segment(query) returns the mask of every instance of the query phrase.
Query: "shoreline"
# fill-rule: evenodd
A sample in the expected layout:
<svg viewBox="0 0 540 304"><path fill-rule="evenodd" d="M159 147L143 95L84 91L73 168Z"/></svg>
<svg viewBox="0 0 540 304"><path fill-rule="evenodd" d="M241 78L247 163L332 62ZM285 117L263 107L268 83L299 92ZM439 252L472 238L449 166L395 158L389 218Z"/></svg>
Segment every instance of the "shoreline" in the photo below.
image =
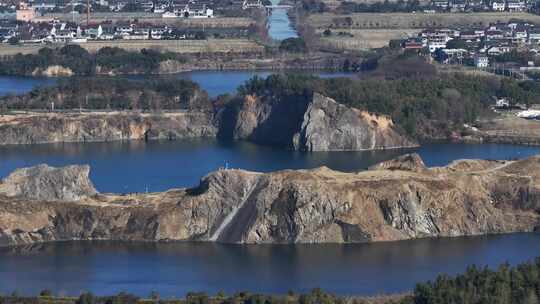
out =
<svg viewBox="0 0 540 304"><path fill-rule="evenodd" d="M493 233L470 235L444 236L430 236L411 239L389 240L384 240L373 242L345 243L336 242L314 243L223 243L212 241L186 240L147 240L139 239L135 240L123 239L73 239L44 241L25 244L5 245L0 243L0 251L12 251L16 252L27 251L31 251L34 246L46 246L58 244L81 244L100 243L104 244L111 243L117 245L175 245L203 245L207 244L219 246L246 248L277 247L283 248L290 247L322 247L327 246L331 247L336 246L368 246L373 245L396 244L411 242L434 241L455 241L479 238L485 238L518 235L540 235L540 229L537 231L522 231ZM190 188L172 188L167 191L185 190ZM143 193L136 192L136 193L123 194L122 196L138 195ZM109 195L112 193L103 193L103 195ZM152 194L157 194L157 191Z"/></svg>
<svg viewBox="0 0 540 304"><path fill-rule="evenodd" d="M70 78L93 77L119 77L142 76L148 75L149 76L160 76L165 77L173 75L196 72L263 72L267 71L272 73L287 72L334 72L355 75L357 74L355 72L347 71L337 67L328 67L306 66L302 67L292 66L280 66L268 65L270 66L242 67L243 66L235 67L226 67L222 68L208 67L204 67L188 69L180 69L176 71L170 71L159 73L153 73L139 72L114 74L108 73L100 73L92 75L47 75L39 74L41 75L23 74L0 74L0 77L28 78L41 79L55 79Z"/></svg>
<svg viewBox="0 0 540 304"><path fill-rule="evenodd" d="M105 110L85 109L79 110L73 109L49 111L36 109L22 110L13 109L5 113L0 113L0 126L10 123L10 121L20 118L26 119L34 117L63 118L77 118L105 116L119 116L123 117L138 116L142 118L163 117L176 117L180 118L187 115L197 114L192 111L186 110L163 110L160 112L144 111L122 110ZM369 149L339 150L327 150L328 152L339 151L350 152L359 151L372 151L416 148L425 143L442 142L446 142L454 144L503 144L521 146L540 146L540 137L514 135L516 136L502 136L490 135L481 131L476 134L455 138L451 136L446 138L420 139L417 144L405 146L389 146L382 148ZM170 140L180 140L192 138L213 138L217 136L213 135L186 137L162 138L153 138L145 139L142 135L135 138L100 139L70 140L62 140L40 141L29 143L0 143L0 146L13 146L62 143L77 143L104 142L141 140L150 141L165 139ZM207 115L201 112L201 115Z"/></svg>
<svg viewBox="0 0 540 304"><path fill-rule="evenodd" d="M458 160L444 167L427 168L417 154L407 154L354 173L339 172L325 167L302 170L283 170L267 173L235 169L223 169L209 173L195 187L172 189L160 192L131 194L99 193L89 178L90 167L75 165L57 168L44 165L16 170L0 182L0 246L21 245L60 240L190 241L247 244L304 243L374 243L382 241L512 233L517 232L538 232L540 228L540 214L534 209L537 203L539 155L515 161ZM280 220L282 216L291 217L295 224L281 227ZM469 201L474 198L475 212L471 214ZM281 206L285 203L295 205L290 210ZM528 198L523 198L522 192L527 190ZM467 184L469 189L463 189L461 184ZM279 199L286 194L290 199ZM398 202L405 199L408 205Z"/></svg>
<svg viewBox="0 0 540 304"><path fill-rule="evenodd" d="M386 303L390 304L397 303L393 301L400 301L412 295L413 291L403 293L367 296L363 295L335 295L332 293L328 293L340 299L346 303L355 303L356 300L363 304L382 304ZM34 296L26 295L18 296L9 295L5 296L0 296L0 299L5 300L5 304L18 303L23 300L40 303L50 303L77 304L79 300L80 296ZM204 298L212 303L223 303L226 297L233 297L238 294L243 293L250 295L254 295L262 297L267 297L287 299L289 303L294 302L298 302L300 297L309 293L294 293L290 295L286 293L253 293L241 290L224 297L215 295L207 295L205 291L189 292L185 294L204 295ZM168 304L186 303L191 296L179 297L169 297L157 300L145 297L139 297L122 291L118 295L123 294L132 296L138 299L131 303L156 303L156 302ZM105 295L101 296L93 296L99 298L106 298L113 297L116 295ZM322 289L321 292L326 293ZM88 293L84 291L82 294ZM316 290L316 287L311 290Z"/></svg>

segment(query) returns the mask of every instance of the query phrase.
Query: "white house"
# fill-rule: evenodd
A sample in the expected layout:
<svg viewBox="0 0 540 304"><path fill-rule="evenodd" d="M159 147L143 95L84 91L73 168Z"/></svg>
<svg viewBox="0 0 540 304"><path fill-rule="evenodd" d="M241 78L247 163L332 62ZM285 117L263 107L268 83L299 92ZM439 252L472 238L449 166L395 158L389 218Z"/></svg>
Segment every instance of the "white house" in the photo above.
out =
<svg viewBox="0 0 540 304"><path fill-rule="evenodd" d="M520 12L526 10L526 5L525 1L521 0L507 0L506 7L507 10L513 12Z"/></svg>
<svg viewBox="0 0 540 304"><path fill-rule="evenodd" d="M530 30L528 33L528 43L533 44L538 44L540 41L540 30Z"/></svg>
<svg viewBox="0 0 540 304"><path fill-rule="evenodd" d="M487 54L491 56L495 56L510 52L511 51L511 47L507 46L492 46L487 50Z"/></svg>
<svg viewBox="0 0 540 304"><path fill-rule="evenodd" d="M506 7L506 3L504 1L496 0L491 3L492 9L494 11L504 11Z"/></svg>
<svg viewBox="0 0 540 304"><path fill-rule="evenodd" d="M489 65L489 60L487 56L485 56L477 54L477 55L474 56L474 65L479 68L487 68Z"/></svg>
<svg viewBox="0 0 540 304"><path fill-rule="evenodd" d="M510 103L508 99L506 98L501 98L496 100L495 107L496 108L502 109L510 107Z"/></svg>
<svg viewBox="0 0 540 304"><path fill-rule="evenodd" d="M446 47L446 43L443 39L443 41L429 41L428 44L428 48L430 52L430 53L434 53L437 49L443 49Z"/></svg>

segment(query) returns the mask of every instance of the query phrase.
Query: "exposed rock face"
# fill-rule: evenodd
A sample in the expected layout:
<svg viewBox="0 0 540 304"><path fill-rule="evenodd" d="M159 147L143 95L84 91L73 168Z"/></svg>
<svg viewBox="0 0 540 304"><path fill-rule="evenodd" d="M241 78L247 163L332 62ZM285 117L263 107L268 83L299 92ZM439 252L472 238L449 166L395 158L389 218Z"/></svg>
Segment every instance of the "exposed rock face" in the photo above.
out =
<svg viewBox="0 0 540 304"><path fill-rule="evenodd" d="M235 119L235 124L233 134L233 139L247 140L258 143L270 145L277 145L287 147L292 147L294 134L298 132L302 123L302 119L307 107L307 103L302 100L287 101L274 99L264 100L256 97L247 95Z"/></svg>
<svg viewBox="0 0 540 304"><path fill-rule="evenodd" d="M288 101L272 100L263 101L252 96L247 96L236 117L236 123L233 133L234 139L243 139L265 144L281 145L303 151L362 150L385 149L417 146L417 144L406 136L398 131L389 118L382 116L378 116L340 104L328 97L316 93L308 103L301 100Z"/></svg>
<svg viewBox="0 0 540 304"><path fill-rule="evenodd" d="M347 107L327 97L315 93L313 99L309 105L304 115L300 132L296 134L294 141L296 149L310 151L353 150L369 150L395 148L415 146L417 144L405 136L397 131L391 119L387 117L374 115L367 112Z"/></svg>
<svg viewBox="0 0 540 304"><path fill-rule="evenodd" d="M27 198L47 201L56 200L60 200L67 201L72 200L76 201L89 196L95 195L97 192L89 178L90 167L86 165L84 166L69 166L61 168L56 168L45 165L40 165L35 167L25 168L16 170L0 182L0 194L8 196L19 196Z"/></svg>
<svg viewBox="0 0 540 304"><path fill-rule="evenodd" d="M76 201L46 201L27 197L29 191L19 190L20 195L15 197L0 196L0 245L8 245L60 240L99 239L169 241L174 240L190 240L241 243L299 243L388 241L427 237L453 236L532 231L540 228L540 156L513 162L481 162L477 167L474 161L466 161L469 165L416 170L406 158L403 167L395 161L390 170L381 165L377 169L354 173L343 173L324 168L312 170L289 170L265 174L238 170L221 170L204 177L197 188L172 190L167 192L124 196L110 195L96 195Z"/></svg>
<svg viewBox="0 0 540 304"><path fill-rule="evenodd" d="M45 69L39 69L41 68L36 69L32 72L32 76L36 76L55 77L67 77L72 76L74 75L73 71L69 68L64 67L59 65L52 65L54 66L50 66Z"/></svg>
<svg viewBox="0 0 540 304"><path fill-rule="evenodd" d="M112 112L108 113L56 114L0 115L0 144L29 144L55 142L81 142L127 140L188 138L195 137L215 137L218 129L213 125L213 118L211 114L199 112L158 114L146 114Z"/></svg>
<svg viewBox="0 0 540 304"><path fill-rule="evenodd" d="M417 172L421 172L428 169L427 168L420 156L416 152L411 154L407 154L403 155L391 160L382 162L373 166L369 167L369 170L400 170ZM475 163L478 161L474 161Z"/></svg>
<svg viewBox="0 0 540 304"><path fill-rule="evenodd" d="M262 99L247 95L237 110L234 106L226 106L216 113L212 113L196 110L179 113L145 114L133 112L54 113L37 113L10 115L0 115L0 145L15 144L29 144L59 142L80 142L151 139L168 139L218 136L240 140L247 140L257 143L284 147L307 151L360 150L385 149L416 146L417 144L399 132L390 119L347 107L319 94L315 94L311 100L306 99L296 100Z"/></svg>

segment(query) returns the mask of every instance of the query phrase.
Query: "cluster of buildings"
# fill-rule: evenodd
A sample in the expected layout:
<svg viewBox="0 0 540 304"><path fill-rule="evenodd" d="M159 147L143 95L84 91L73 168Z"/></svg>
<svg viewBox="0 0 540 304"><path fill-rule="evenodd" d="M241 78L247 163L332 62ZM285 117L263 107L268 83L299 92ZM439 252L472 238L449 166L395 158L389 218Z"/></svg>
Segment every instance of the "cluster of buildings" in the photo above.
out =
<svg viewBox="0 0 540 304"><path fill-rule="evenodd" d="M36 20L40 21L42 16L49 14L66 13L102 13L131 12L152 13L165 18L210 18L214 17L214 8L217 6L214 0L30 0L16 4L11 3L4 3L0 0L0 7L3 11L12 12L11 16L18 21L30 22ZM235 0L240 8L243 1Z"/></svg>
<svg viewBox="0 0 540 304"><path fill-rule="evenodd" d="M142 23L106 23L85 25L68 22L15 23L4 22L0 22L0 42L8 43L12 37L16 37L18 42L23 43L75 43L86 42L90 40L143 40L152 39L156 40L173 39L204 39L204 37L199 37L201 33L194 31L186 31L173 26L148 24Z"/></svg>
<svg viewBox="0 0 540 304"><path fill-rule="evenodd" d="M504 11L511 12L520 12L529 10L535 5L536 1L518 0L491 0L487 2L482 0L432 0L432 6L436 9L442 11L460 12L467 11L493 11L500 12Z"/></svg>
<svg viewBox="0 0 540 304"><path fill-rule="evenodd" d="M535 27L533 24L521 22L511 22L493 24L485 28L449 29L450 28L430 29L426 29L419 33L417 37L409 38L403 42L402 47L407 50L427 50L434 57L442 57L442 61L446 63L451 62L456 62L460 63L467 59L474 59L474 65L480 68L485 68L489 66L491 57L502 55L516 50L534 52L538 52L540 45L540 27Z"/></svg>
<svg viewBox="0 0 540 304"><path fill-rule="evenodd" d="M162 18L214 18L214 10L210 8L210 4L197 2L198 3L193 3L190 1L184 1L180 2L175 2L171 5L154 8L154 13L162 13Z"/></svg>

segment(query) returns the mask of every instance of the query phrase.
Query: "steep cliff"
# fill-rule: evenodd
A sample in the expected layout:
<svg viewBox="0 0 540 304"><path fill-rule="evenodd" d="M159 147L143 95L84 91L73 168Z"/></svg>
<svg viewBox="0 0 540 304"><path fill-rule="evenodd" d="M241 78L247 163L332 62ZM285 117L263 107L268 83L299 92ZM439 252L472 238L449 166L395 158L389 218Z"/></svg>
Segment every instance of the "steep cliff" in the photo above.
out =
<svg viewBox="0 0 540 304"><path fill-rule="evenodd" d="M304 115L300 131L295 136L293 140L296 149L310 151L353 150L368 150L398 148L416 146L417 144L398 131L390 118L372 114L342 105L330 98L318 94L314 94L313 99L310 103Z"/></svg>
<svg viewBox="0 0 540 304"><path fill-rule="evenodd" d="M288 99L274 98L260 98L248 95L240 102L229 104L212 113L212 105L198 109L195 103L190 111L182 112L157 113L151 114L125 111L76 113L78 112L52 113L35 112L4 115L0 115L0 145L63 142L80 142L151 139L168 139L218 136L238 140L247 140L257 143L307 151L356 150L366 150L396 148L416 146L417 144L399 131L388 117L375 115L342 105L331 99L315 93L313 97ZM194 92L192 100L199 100L198 93Z"/></svg>
<svg viewBox="0 0 540 304"><path fill-rule="evenodd" d="M73 113L42 113L7 115L0 116L0 144L29 144L55 142L81 142L148 139L166 139L200 137L214 137L217 133L217 128L214 124L212 114L199 112L152 114L145 114L126 112L112 112L104 113L96 112L79 114Z"/></svg>
<svg viewBox="0 0 540 304"><path fill-rule="evenodd" d="M401 166L394 161L371 170L355 173L343 173L324 168L312 170L288 170L265 174L238 170L221 170L204 177L197 188L172 190L161 193L122 195L87 195L78 200L49 200L29 197L24 190L14 196L0 195L0 245L10 245L59 240L100 239L162 241L189 240L240 243L299 243L388 241L427 237L471 235L540 230L540 156L512 162L464 161L448 167L428 168L410 165L417 155L404 159L409 164Z"/></svg>
<svg viewBox="0 0 540 304"><path fill-rule="evenodd" d="M268 98L262 99L251 96L246 96L244 101L240 106L235 119L233 138L252 141L259 143L285 146L297 150L309 151L356 150L367 150L397 148L417 146L417 144L396 128L391 120L384 116L379 116L343 105L328 97L315 93L312 98L305 99L285 100Z"/></svg>
<svg viewBox="0 0 540 304"><path fill-rule="evenodd" d="M52 200L80 200L82 198L98 194L89 178L90 166L68 166L60 169L44 165L34 167L18 169L4 179L0 181L0 194L8 196L21 196L26 198L51 201Z"/></svg>

